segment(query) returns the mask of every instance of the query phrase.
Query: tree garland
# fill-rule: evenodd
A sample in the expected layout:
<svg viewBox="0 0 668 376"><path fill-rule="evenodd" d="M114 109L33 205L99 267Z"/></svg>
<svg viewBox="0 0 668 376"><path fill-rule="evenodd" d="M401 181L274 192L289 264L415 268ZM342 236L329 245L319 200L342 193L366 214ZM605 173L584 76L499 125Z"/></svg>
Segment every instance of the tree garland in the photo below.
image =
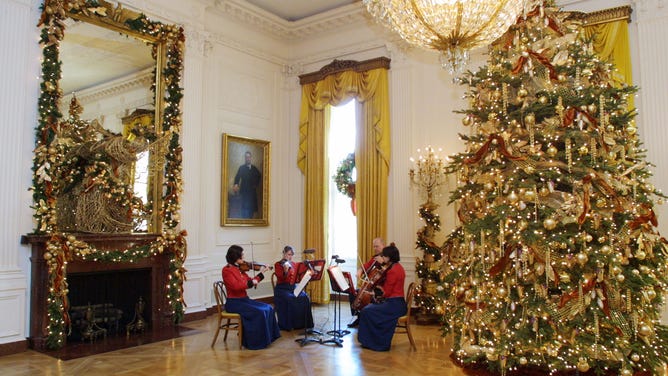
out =
<svg viewBox="0 0 668 376"><path fill-rule="evenodd" d="M352 172L355 168L355 153L350 153L345 159L340 162L336 173L333 177L335 183L338 191L349 198L354 199L355 197L355 182L352 178Z"/></svg>
<svg viewBox="0 0 668 376"><path fill-rule="evenodd" d="M186 271L184 265L187 254L185 241L186 231L178 231L179 222L180 196L183 184L181 171L182 151L179 139L182 124L180 104L183 89L180 85L185 39L182 27L150 21L142 14L133 20L125 21L128 28L156 38L166 44L166 63L161 75L165 84L163 123L155 126L170 138L165 157L166 161L162 190L164 194L162 199L163 231L153 243L124 250L101 251L72 235L60 234L58 230L56 198L59 190L54 183L58 178L58 166L63 163L65 156L56 141L57 130L62 116L58 105L62 97L62 91L59 85L62 74L59 50L65 31L64 21L70 13L80 13L90 17L102 19L113 16L119 10L94 0L67 0L55 1L45 0L41 7L42 13L38 25L42 27L40 41L43 51L41 92L38 100L39 123L35 130L36 142L33 160L33 204L36 234L54 234L47 242L44 257L48 265L49 281L49 292L47 296L48 332L46 339L47 348L56 349L62 346L69 325L66 271L67 262L73 260L93 260L101 262L130 262L164 253L171 254L166 296L172 308L174 323L181 322L184 312L183 286Z"/></svg>

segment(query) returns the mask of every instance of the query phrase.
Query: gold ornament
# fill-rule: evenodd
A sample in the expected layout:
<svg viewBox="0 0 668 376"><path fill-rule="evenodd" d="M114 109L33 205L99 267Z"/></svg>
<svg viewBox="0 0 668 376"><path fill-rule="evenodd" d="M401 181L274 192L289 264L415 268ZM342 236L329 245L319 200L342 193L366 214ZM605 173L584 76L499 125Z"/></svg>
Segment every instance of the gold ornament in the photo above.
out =
<svg viewBox="0 0 668 376"><path fill-rule="evenodd" d="M639 260L644 260L646 257L646 253L644 251L640 250L639 250L635 253L635 257Z"/></svg>
<svg viewBox="0 0 668 376"><path fill-rule="evenodd" d="M499 298L504 298L508 295L508 291L505 287L501 286L502 287L497 288L496 293Z"/></svg>
<svg viewBox="0 0 668 376"><path fill-rule="evenodd" d="M565 273L560 273L559 276L560 281L562 281L564 283L570 283L571 279L569 274L564 272Z"/></svg>
<svg viewBox="0 0 668 376"><path fill-rule="evenodd" d="M521 87L518 91L517 95L521 98L523 98L527 96L528 95L528 91L523 87Z"/></svg>
<svg viewBox="0 0 668 376"><path fill-rule="evenodd" d="M580 252L576 254L576 259L578 263L582 266L588 261L588 257L586 253Z"/></svg>
<svg viewBox="0 0 668 376"><path fill-rule="evenodd" d="M539 195L542 197L545 197L549 195L550 193L549 189L547 187L543 186L544 187L541 187L539 191Z"/></svg>
<svg viewBox="0 0 668 376"><path fill-rule="evenodd" d="M533 202L535 198L536 194L536 192L532 189L531 189L524 192L524 198L526 201L530 201Z"/></svg>
<svg viewBox="0 0 668 376"><path fill-rule="evenodd" d="M52 253L48 252L45 252L43 256L43 257L45 260L49 260L53 257Z"/></svg>
<svg viewBox="0 0 668 376"><path fill-rule="evenodd" d="M535 120L536 120L534 115L530 113L531 114L527 114L524 119L526 123L532 125L530 124L535 124Z"/></svg>
<svg viewBox="0 0 668 376"><path fill-rule="evenodd" d="M616 275L616 280L621 283L624 282L625 278L624 274L620 274L622 273Z"/></svg>
<svg viewBox="0 0 668 376"><path fill-rule="evenodd" d="M538 102L542 104L546 104L548 102L548 98L545 96L541 96L540 98L539 96Z"/></svg>
<svg viewBox="0 0 668 376"><path fill-rule="evenodd" d="M508 200L512 203L516 203L519 199L518 195L513 191L508 195Z"/></svg>
<svg viewBox="0 0 668 376"><path fill-rule="evenodd" d="M637 362L640 360L640 355L636 353L632 353L630 357L632 361Z"/></svg>
<svg viewBox="0 0 668 376"><path fill-rule="evenodd" d="M552 157L553 157L557 154L558 150L557 148L552 145L550 145L547 149L547 154Z"/></svg>
<svg viewBox="0 0 668 376"><path fill-rule="evenodd" d="M472 120L470 116L465 116L462 120L462 124L465 126L469 126L472 122Z"/></svg>
<svg viewBox="0 0 668 376"><path fill-rule="evenodd" d="M584 155L588 154L589 150L587 146L586 145L582 145L578 150L578 151L580 155Z"/></svg>
<svg viewBox="0 0 668 376"><path fill-rule="evenodd" d="M633 374L633 373L630 369L626 368L625 368L620 371L620 376L632 376Z"/></svg>
<svg viewBox="0 0 668 376"><path fill-rule="evenodd" d="M586 372L588 371L590 367L586 359L584 358L579 358L577 365L578 370L582 372Z"/></svg>
<svg viewBox="0 0 668 376"><path fill-rule="evenodd" d="M543 225L547 230L551 230L555 228L557 224L555 220L552 218L547 218L543 221Z"/></svg>
<svg viewBox="0 0 668 376"><path fill-rule="evenodd" d="M523 356L519 358L519 361L520 365L526 365L528 362L527 358Z"/></svg>
<svg viewBox="0 0 668 376"><path fill-rule="evenodd" d="M642 336L646 337L652 334L652 329L649 325L642 323L638 328L638 334L640 334Z"/></svg>
<svg viewBox="0 0 668 376"><path fill-rule="evenodd" d="M602 254L607 255L611 253L612 249L609 245L603 245L600 250Z"/></svg>
<svg viewBox="0 0 668 376"><path fill-rule="evenodd" d="M648 288L646 292L647 296L650 300L654 300L655 299L657 295L655 290L654 289L650 287L651 288Z"/></svg>
<svg viewBox="0 0 668 376"><path fill-rule="evenodd" d="M595 104L591 104L587 106L587 108L588 112L592 114L596 112L597 110L597 106Z"/></svg>
<svg viewBox="0 0 668 376"><path fill-rule="evenodd" d="M637 129L635 126L631 125L630 125L626 128L626 132L630 135L634 135L636 133Z"/></svg>

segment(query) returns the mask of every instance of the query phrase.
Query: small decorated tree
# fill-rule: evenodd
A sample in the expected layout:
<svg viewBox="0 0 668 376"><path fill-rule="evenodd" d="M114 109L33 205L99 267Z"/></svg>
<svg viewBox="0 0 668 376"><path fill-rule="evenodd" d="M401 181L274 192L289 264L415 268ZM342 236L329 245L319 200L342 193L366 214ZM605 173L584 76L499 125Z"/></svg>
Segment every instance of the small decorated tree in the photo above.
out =
<svg viewBox="0 0 668 376"><path fill-rule="evenodd" d="M440 219L436 211L439 206L435 201L446 178L444 161L435 152L430 146L425 149L426 156L420 155L417 160L411 159L415 166L409 173L412 186L417 187L425 200L419 207L419 217L424 221L424 225L417 233L416 248L423 250L423 259L416 258L416 273L420 281L420 288L414 298L416 304L420 309L420 321L430 321L437 318L442 312L442 308L436 297L436 288L441 281L441 270L440 265L442 250L434 241L435 233L440 231Z"/></svg>

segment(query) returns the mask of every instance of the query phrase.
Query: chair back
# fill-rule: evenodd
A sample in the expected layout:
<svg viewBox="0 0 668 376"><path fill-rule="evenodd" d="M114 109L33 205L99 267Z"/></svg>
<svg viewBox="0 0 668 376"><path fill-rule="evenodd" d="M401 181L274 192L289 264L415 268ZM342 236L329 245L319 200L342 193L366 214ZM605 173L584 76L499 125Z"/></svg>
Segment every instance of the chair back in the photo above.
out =
<svg viewBox="0 0 668 376"><path fill-rule="evenodd" d="M277 276L275 272L273 272L270 279L271 279L272 289L275 289L277 280Z"/></svg>
<svg viewBox="0 0 668 376"><path fill-rule="evenodd" d="M227 298L225 289L224 284L222 281L218 281L214 282L214 293L217 304L217 308L219 313L225 312L225 305Z"/></svg>
<svg viewBox="0 0 668 376"><path fill-rule="evenodd" d="M407 316L409 321L410 321L411 313L411 309L412 307L417 285L416 282L411 282L408 287L406 298L407 311L406 316Z"/></svg>

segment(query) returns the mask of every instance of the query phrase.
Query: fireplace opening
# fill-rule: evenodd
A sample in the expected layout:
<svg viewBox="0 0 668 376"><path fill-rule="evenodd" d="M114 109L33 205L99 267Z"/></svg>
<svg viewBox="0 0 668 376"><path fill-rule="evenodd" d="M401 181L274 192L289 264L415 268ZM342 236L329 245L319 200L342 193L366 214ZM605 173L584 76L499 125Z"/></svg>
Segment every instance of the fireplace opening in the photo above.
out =
<svg viewBox="0 0 668 376"><path fill-rule="evenodd" d="M68 283L70 307L69 311L72 325L72 330L67 341L86 342L104 338L108 336L127 335L128 324L133 331L140 331L151 327L152 311L151 290L151 268L142 268L138 269L73 273L68 274ZM139 319L143 320L143 326L138 328L136 324Z"/></svg>

